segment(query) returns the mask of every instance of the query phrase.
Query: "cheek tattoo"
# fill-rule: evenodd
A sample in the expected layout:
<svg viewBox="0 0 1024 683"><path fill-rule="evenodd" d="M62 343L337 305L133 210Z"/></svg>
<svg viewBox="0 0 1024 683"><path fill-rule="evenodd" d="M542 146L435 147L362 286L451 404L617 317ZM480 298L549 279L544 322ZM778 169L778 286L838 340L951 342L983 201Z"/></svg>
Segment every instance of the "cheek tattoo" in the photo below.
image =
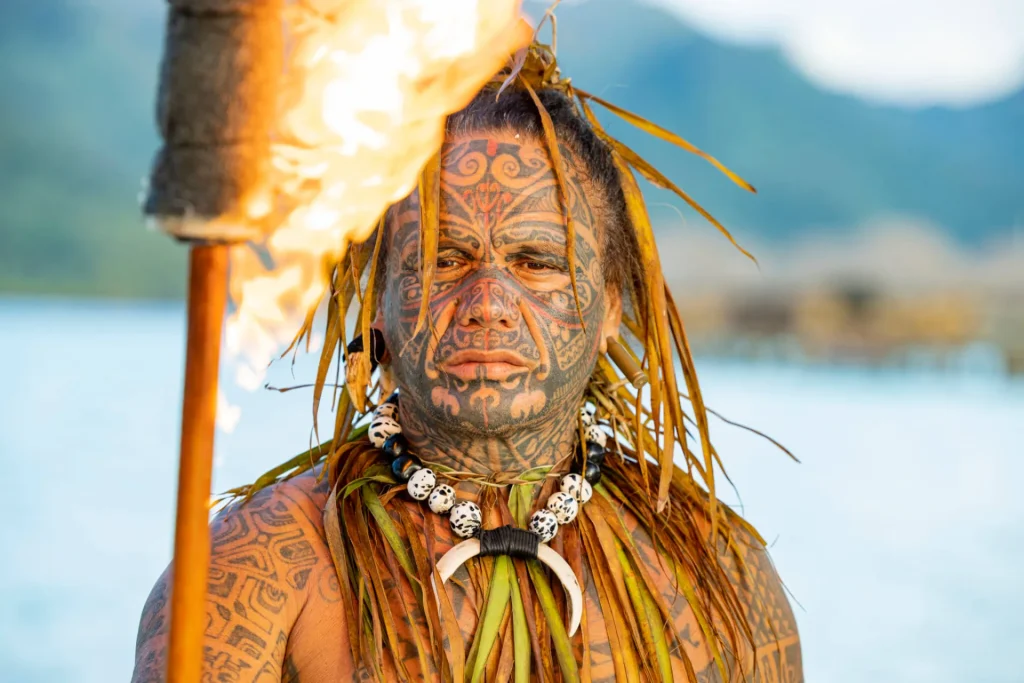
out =
<svg viewBox="0 0 1024 683"><path fill-rule="evenodd" d="M440 233L437 272L428 301L433 324L413 335L423 295L419 273L418 208L415 193L397 209L390 231L388 277L383 305L384 333L392 353L392 370L404 395L414 399L402 402L403 424L410 439L429 430L435 443L439 432L475 440L484 435L505 439L503 455L490 454L488 467L513 468L537 464L539 459L563 454L572 445L576 411L596 362L605 302L594 215L584 198L583 177L569 172L569 203L577 228L575 253L577 286L582 322L577 311L566 259L566 232L556 182L545 154L535 141L511 142L482 137L445 145L442 158ZM443 450L463 466L478 464L482 454L469 454L459 443L449 442Z"/></svg>

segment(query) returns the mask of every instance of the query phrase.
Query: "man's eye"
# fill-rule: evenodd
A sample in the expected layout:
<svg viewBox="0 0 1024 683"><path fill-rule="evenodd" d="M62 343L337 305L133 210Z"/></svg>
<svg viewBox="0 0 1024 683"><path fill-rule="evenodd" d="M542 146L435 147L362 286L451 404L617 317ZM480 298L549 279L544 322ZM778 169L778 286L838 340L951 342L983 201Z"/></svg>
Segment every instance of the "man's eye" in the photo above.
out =
<svg viewBox="0 0 1024 683"><path fill-rule="evenodd" d="M562 272L560 271L563 270L556 265L548 262L531 259L528 259L521 262L520 266L529 272L534 273Z"/></svg>
<svg viewBox="0 0 1024 683"><path fill-rule="evenodd" d="M442 257L437 260L436 265L438 269L450 269L458 267L461 265L461 260L454 257Z"/></svg>

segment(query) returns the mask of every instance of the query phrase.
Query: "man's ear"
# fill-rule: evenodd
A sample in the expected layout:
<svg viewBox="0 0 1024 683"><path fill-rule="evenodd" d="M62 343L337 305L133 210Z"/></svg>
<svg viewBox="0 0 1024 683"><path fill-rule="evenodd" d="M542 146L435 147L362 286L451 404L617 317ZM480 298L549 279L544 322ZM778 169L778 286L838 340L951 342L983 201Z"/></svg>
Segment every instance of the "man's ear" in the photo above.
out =
<svg viewBox="0 0 1024 683"><path fill-rule="evenodd" d="M613 289L606 289L605 300L605 314L602 323L599 346L600 353L607 353L607 337L618 338L622 319L622 297L620 291Z"/></svg>

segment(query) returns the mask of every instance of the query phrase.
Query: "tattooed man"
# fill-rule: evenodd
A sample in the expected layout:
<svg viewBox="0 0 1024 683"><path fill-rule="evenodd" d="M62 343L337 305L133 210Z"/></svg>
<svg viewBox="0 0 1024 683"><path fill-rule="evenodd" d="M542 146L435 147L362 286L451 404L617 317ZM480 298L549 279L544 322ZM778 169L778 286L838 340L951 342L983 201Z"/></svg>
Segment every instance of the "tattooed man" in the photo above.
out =
<svg viewBox="0 0 1024 683"><path fill-rule="evenodd" d="M611 150L561 92L539 92L559 141L566 193L563 201L537 107L529 92L510 90L497 99L488 91L450 119L442 155L439 234L433 285L423 293L418 198L416 192L390 209L378 258L378 312L375 323L390 350L382 363L401 393L398 418L410 449L423 461L477 475L457 484L459 498L485 501L484 482L539 467L567 468L579 438L579 410L608 338L619 336L624 307L637 307L631 294L649 279ZM447 680L435 648L433 598L421 598L425 585L402 576L401 561L382 542L372 514L362 514L348 532L368 527L369 550L347 537L348 553L373 552L379 563L363 577L331 549L324 520L333 481L318 467L227 508L213 521L206 618L204 681L320 683L361 680ZM721 531L710 556L729 585L714 590L684 559L711 535L709 520L694 513L693 528L677 529L672 521L642 520L632 505L588 504L580 532L566 526L556 549L573 559L584 594L584 626L572 641L572 660L554 680L758 681L796 683L803 680L798 632L784 590L763 548L737 516L727 543ZM404 495L380 496L399 536L435 563L456 541L446 519ZM169 576L164 573L144 607L137 642L135 683L163 681L168 632ZM445 586L470 660L488 586L465 567ZM512 645L499 642L482 670L494 680L512 680ZM531 641L532 681L562 656L549 642ZM621 462L606 481L620 493L641 477L637 461ZM647 612L610 587L634 585L641 573L650 588ZM629 537L611 537L599 514L619 514ZM376 585L383 586L378 619L361 607ZM608 544L618 544L641 562L616 566ZM575 230L573 286L564 209L570 213ZM427 295L431 324L416 330L423 297ZM729 622L727 611L733 598L741 606L742 622ZM673 557L661 539L680 539L684 551ZM500 510L482 504L486 523L500 521ZM534 608L526 615L533 627L545 614ZM684 487L687 475L677 470L673 481Z"/></svg>

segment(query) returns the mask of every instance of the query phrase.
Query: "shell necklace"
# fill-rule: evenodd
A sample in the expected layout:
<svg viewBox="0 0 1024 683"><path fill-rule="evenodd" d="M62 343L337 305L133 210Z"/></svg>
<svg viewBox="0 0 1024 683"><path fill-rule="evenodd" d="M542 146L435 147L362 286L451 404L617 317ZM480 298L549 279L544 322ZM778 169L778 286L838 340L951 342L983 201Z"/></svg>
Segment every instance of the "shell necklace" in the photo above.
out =
<svg viewBox="0 0 1024 683"><path fill-rule="evenodd" d="M435 514L448 515L452 532L465 540L448 551L436 565L443 584L459 566L475 556L504 555L527 559L537 559L549 567L561 581L572 604L569 628L570 637L578 629L582 613L582 595L577 579L566 561L546 544L556 536L559 526L569 524L576 518L580 506L589 501L593 494L592 486L600 480L602 464L606 453L607 434L596 422L592 413L585 409L580 412L586 443L586 465L578 458L573 472L564 475L560 483L560 489L549 497L545 506L532 515L527 529L505 526L489 530L482 529L482 511L474 501L457 500L454 488L446 484L438 484L436 473L411 454L397 418L399 396L397 391L375 409L368 431L370 442L382 451L395 478L405 483L408 494L415 500L425 501Z"/></svg>

